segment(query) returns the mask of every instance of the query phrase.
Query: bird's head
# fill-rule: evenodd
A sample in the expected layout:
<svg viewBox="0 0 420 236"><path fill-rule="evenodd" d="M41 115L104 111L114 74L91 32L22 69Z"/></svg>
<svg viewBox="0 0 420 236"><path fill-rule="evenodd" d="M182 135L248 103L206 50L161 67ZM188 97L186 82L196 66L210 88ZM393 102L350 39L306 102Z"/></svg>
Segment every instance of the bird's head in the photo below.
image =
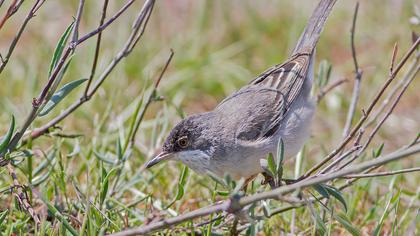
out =
<svg viewBox="0 0 420 236"><path fill-rule="evenodd" d="M156 156L146 163L146 167L149 168L165 160L180 160L194 169L199 169L203 167L212 155L215 138L212 134L212 120L213 115L210 113L203 113L197 115L191 116L184 119L173 128L163 145L161 153Z"/></svg>

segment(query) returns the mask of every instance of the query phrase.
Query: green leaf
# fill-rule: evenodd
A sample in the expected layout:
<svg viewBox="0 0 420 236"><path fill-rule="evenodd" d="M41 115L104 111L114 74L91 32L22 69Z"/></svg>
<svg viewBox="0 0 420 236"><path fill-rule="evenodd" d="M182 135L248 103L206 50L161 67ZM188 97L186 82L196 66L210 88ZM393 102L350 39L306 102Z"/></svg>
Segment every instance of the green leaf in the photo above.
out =
<svg viewBox="0 0 420 236"><path fill-rule="evenodd" d="M326 231L327 233L327 229L325 225L325 224L320 216L317 212L313 211L313 215L315 219L316 224L316 228L320 235L325 235Z"/></svg>
<svg viewBox="0 0 420 236"><path fill-rule="evenodd" d="M330 78L332 67L332 66L328 61L324 60L322 60L319 64L318 75L317 79L318 85L319 88L323 88L326 84L327 85Z"/></svg>
<svg viewBox="0 0 420 236"><path fill-rule="evenodd" d="M176 197L164 208L167 209L172 206L175 202L181 199L184 195L185 190L184 189L189 172L189 168L186 166L185 165L181 173L179 178L177 192Z"/></svg>
<svg viewBox="0 0 420 236"><path fill-rule="evenodd" d="M341 213L336 214L338 215L334 215L334 218L350 233L354 236L360 236L361 234L362 233L358 230L360 229L355 228L345 214Z"/></svg>
<svg viewBox="0 0 420 236"><path fill-rule="evenodd" d="M178 191L176 196L176 200L180 200L183 197L184 193L184 187L186 183L187 178L189 173L189 168L186 166L184 166L183 170L182 170L178 185Z"/></svg>
<svg viewBox="0 0 420 236"><path fill-rule="evenodd" d="M58 42L54 51L53 57L51 61L49 70L48 77L50 77L53 70L56 66L61 57L63 51L65 46L67 43L69 37L74 25L74 20L67 28L60 38Z"/></svg>
<svg viewBox="0 0 420 236"><path fill-rule="evenodd" d="M374 156L375 158L380 156L382 153L384 147L384 143L382 143L377 150L374 151Z"/></svg>
<svg viewBox="0 0 420 236"><path fill-rule="evenodd" d="M283 173L283 169L284 151L284 144L283 139L280 139L279 142L278 146L277 159L276 168L277 180L277 184L278 186L282 178Z"/></svg>
<svg viewBox="0 0 420 236"><path fill-rule="evenodd" d="M323 185L323 187L328 193L330 195L337 199L344 207L346 212L347 212L347 205L345 200L342 194L339 190L332 186L327 185Z"/></svg>
<svg viewBox="0 0 420 236"><path fill-rule="evenodd" d="M275 175L276 173L276 164L274 160L273 154L271 153L270 152L267 159L268 163L268 168L271 173L270 173L273 177L277 175Z"/></svg>
<svg viewBox="0 0 420 236"><path fill-rule="evenodd" d="M81 79L70 82L66 84L54 94L51 98L43 108L41 112L40 111L39 116L43 116L48 114L56 105L74 89L80 85L84 82L88 80L84 78L85 79Z"/></svg>
<svg viewBox="0 0 420 236"><path fill-rule="evenodd" d="M327 198L329 198L329 194L327 190L328 189L325 189L323 184L316 184L312 186L314 189L324 197Z"/></svg>
<svg viewBox="0 0 420 236"><path fill-rule="evenodd" d="M15 119L13 115L11 121L11 122L8 130L6 134L2 139L0 142L0 154L6 151L8 151L4 149L6 149L12 137L14 131L15 125Z"/></svg>

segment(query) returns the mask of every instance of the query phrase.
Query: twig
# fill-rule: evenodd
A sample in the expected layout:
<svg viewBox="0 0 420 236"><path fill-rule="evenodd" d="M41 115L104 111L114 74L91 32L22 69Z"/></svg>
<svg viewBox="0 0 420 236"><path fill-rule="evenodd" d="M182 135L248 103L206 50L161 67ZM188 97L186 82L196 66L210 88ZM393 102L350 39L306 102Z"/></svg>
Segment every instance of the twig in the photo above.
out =
<svg viewBox="0 0 420 236"><path fill-rule="evenodd" d="M41 224L40 223L40 220L38 216L35 212L28 200L26 192L24 192L23 188L19 183L17 176L13 167L11 163L9 162L7 166L9 173L13 180L13 186L11 189L11 191L19 203L29 214L37 225ZM12 190L15 189L16 191Z"/></svg>
<svg viewBox="0 0 420 236"><path fill-rule="evenodd" d="M85 88L84 97L86 99L88 99L87 96L90 86L95 75L98 59L100 48L101 42L102 32L99 32L97 38L95 49L95 53L94 58L92 65L91 72ZM102 9L101 18L99 24L99 26L103 25L105 19L109 0L104 0L103 8Z"/></svg>
<svg viewBox="0 0 420 236"><path fill-rule="evenodd" d="M15 7L17 3L17 0L13 0L8 9L6 13L2 19L0 21L0 30L1 30L4 24L12 14L13 10Z"/></svg>
<svg viewBox="0 0 420 236"><path fill-rule="evenodd" d="M368 127L372 125L383 111L398 91L410 77L411 73L415 70L420 58L420 54L418 51L415 56L414 59L407 70L407 71L403 77L403 79L399 81L397 85L392 89L388 95L383 101L381 105L374 113L371 117L371 119L366 123L365 127Z"/></svg>
<svg viewBox="0 0 420 236"><path fill-rule="evenodd" d="M350 132L344 140L340 143L336 149L335 149L326 157L319 163L313 167L298 179L303 179L314 173L316 171L329 161L343 149L355 135L369 116L369 115L389 85L394 79L400 70L405 64L410 56L414 53L420 43L420 38L418 38L401 60L393 71L393 72L379 91L370 104L368 108L364 113L357 123Z"/></svg>
<svg viewBox="0 0 420 236"><path fill-rule="evenodd" d="M344 83L347 83L349 80L346 78L338 80L324 88L318 93L316 101L318 103L324 98L326 94L330 92L337 87Z"/></svg>
<svg viewBox="0 0 420 236"><path fill-rule="evenodd" d="M383 176L387 176L400 174L414 172L420 171L420 167L413 167L415 168L410 168L398 170L392 171L383 172L364 174L360 174L348 175L340 178L350 179L355 178L367 178Z"/></svg>
<svg viewBox="0 0 420 236"><path fill-rule="evenodd" d="M77 10L75 23L74 24L74 28L73 33L72 42L75 42L74 43L78 41L79 30L80 20L81 22L81 17L82 15L85 2L85 0L79 0L78 10ZM74 48L73 51L75 48L74 46Z"/></svg>
<svg viewBox="0 0 420 236"><path fill-rule="evenodd" d="M2 58L0 66L0 72L1 74L7 64L16 46L28 23L35 15L35 14L40 8L45 1L46 0L37 0L34 4L25 18L17 33L13 39L8 49L8 51L6 55Z"/></svg>
<svg viewBox="0 0 420 236"><path fill-rule="evenodd" d="M391 106L383 117L375 127L368 137L367 140L359 151L350 159L340 167L338 168L341 169L353 162L356 159L364 152L378 131L382 126L387 119L392 113L396 106L399 102L402 96L412 81L413 81L420 69L420 66L417 66L416 70L412 75L405 83L403 87Z"/></svg>
<svg viewBox="0 0 420 236"><path fill-rule="evenodd" d="M349 156L353 153L360 149L362 147L359 145L355 145L350 149L348 150L339 157L332 162L330 164L320 171L318 172L321 174L323 174L327 172L334 167L340 162Z"/></svg>
<svg viewBox="0 0 420 236"><path fill-rule="evenodd" d="M169 56L165 64L165 65L160 74L154 85L153 89L151 92L141 113L136 120L136 124L133 132L131 137L130 138L130 143L133 144L135 140L135 138L141 123L144 117L146 111L149 106L152 102L155 96L156 92L161 80L169 65L173 57L174 53L175 52L171 49L170 55Z"/></svg>
<svg viewBox="0 0 420 236"><path fill-rule="evenodd" d="M259 193L239 199L238 206L242 208L250 204L267 199L274 199L281 195L295 191L296 189L300 189L311 186L315 184L322 183L344 176L360 172L375 166L380 166L392 161L395 161L408 156L420 153L420 144L407 149L396 151L390 154L343 169L333 173L313 177L293 184L282 186L276 189L266 192ZM198 209L188 213L171 218L126 230L111 235L117 236L136 235L141 235L150 233L160 229L168 228L174 225L213 213L223 211L231 212L240 209L231 209L230 199L229 201L224 201L219 204L204 208Z"/></svg>
<svg viewBox="0 0 420 236"><path fill-rule="evenodd" d="M32 110L21 129L16 133L8 147L9 150L14 150L17 144L29 126L37 116L38 108L43 101L52 84L55 80L58 73L61 69L73 48L77 45L92 37L102 31L108 26L130 6L133 1L129 1L109 20L103 25L102 25L95 30L79 39L76 43L72 42L68 47L51 75L47 83L38 98L34 100ZM139 16L136 20L136 28L134 28L125 46L117 55L108 66L98 80L93 89L87 96L91 97L119 62L131 52L135 44L132 44L140 39L138 32L139 32L140 28L145 28L154 5L154 0L147 0L144 4ZM49 128L54 126L70 114L86 101L88 101L82 98L74 103L62 113L45 125L40 128L36 129L30 134L32 139L36 138L48 131Z"/></svg>
<svg viewBox="0 0 420 236"><path fill-rule="evenodd" d="M362 76L362 72L359 68L358 62L357 59L354 39L355 35L356 22L359 6L359 2L357 2L356 5L353 18L351 32L351 46L352 56L354 64L355 70L355 80L353 89L353 93L350 105L348 112L346 121L345 126L343 132L343 137L345 137L349 134L356 108L359 99L360 93L361 80Z"/></svg>
<svg viewBox="0 0 420 236"><path fill-rule="evenodd" d="M133 124L134 124L133 129L130 129L128 136L131 139L128 141L126 141L122 150L123 154L126 152L127 148L132 146L134 144L135 138L141 123L147 110L151 103L155 100L156 92L161 80L169 65L173 57L174 53L172 49L171 50L170 54L159 76L154 85L153 89L150 94L146 103L141 113L136 117L134 117ZM120 167L117 172L115 180L111 189L110 194L112 197L116 192L116 188L120 178L121 174L121 169ZM118 162L118 164L121 168L126 159L123 160Z"/></svg>
<svg viewBox="0 0 420 236"><path fill-rule="evenodd" d="M77 44L79 44L94 36L105 29L111 24L118 18L133 4L135 0L128 0L125 5L115 14L106 22L96 29L90 32L79 38L79 39L77 42ZM148 5L145 2L144 6Z"/></svg>

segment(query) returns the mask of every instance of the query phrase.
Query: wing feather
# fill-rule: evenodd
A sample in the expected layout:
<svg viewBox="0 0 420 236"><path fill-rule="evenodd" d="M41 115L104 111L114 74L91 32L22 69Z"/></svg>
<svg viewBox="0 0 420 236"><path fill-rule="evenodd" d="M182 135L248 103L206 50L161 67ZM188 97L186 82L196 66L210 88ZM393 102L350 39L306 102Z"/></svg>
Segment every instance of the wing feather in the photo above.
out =
<svg viewBox="0 0 420 236"><path fill-rule="evenodd" d="M243 118L237 125L237 138L251 140L266 138L274 134L277 130L290 107L300 93L308 71L311 54L307 53L303 54L297 54L283 64L277 65L272 67L253 80L246 86L222 101L216 109L221 110L226 114L239 114L243 113ZM235 113L232 109L236 110Z"/></svg>

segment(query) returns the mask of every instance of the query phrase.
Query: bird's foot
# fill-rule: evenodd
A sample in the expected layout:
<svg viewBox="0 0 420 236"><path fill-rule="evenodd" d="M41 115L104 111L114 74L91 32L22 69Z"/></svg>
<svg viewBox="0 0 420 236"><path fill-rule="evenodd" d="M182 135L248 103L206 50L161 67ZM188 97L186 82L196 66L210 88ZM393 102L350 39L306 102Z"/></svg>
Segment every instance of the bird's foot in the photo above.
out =
<svg viewBox="0 0 420 236"><path fill-rule="evenodd" d="M275 186L275 182L273 178L273 177L268 174L264 172L262 172L263 177L264 175L264 179L261 183L261 185L264 185L269 184L272 189L273 189L277 186Z"/></svg>

